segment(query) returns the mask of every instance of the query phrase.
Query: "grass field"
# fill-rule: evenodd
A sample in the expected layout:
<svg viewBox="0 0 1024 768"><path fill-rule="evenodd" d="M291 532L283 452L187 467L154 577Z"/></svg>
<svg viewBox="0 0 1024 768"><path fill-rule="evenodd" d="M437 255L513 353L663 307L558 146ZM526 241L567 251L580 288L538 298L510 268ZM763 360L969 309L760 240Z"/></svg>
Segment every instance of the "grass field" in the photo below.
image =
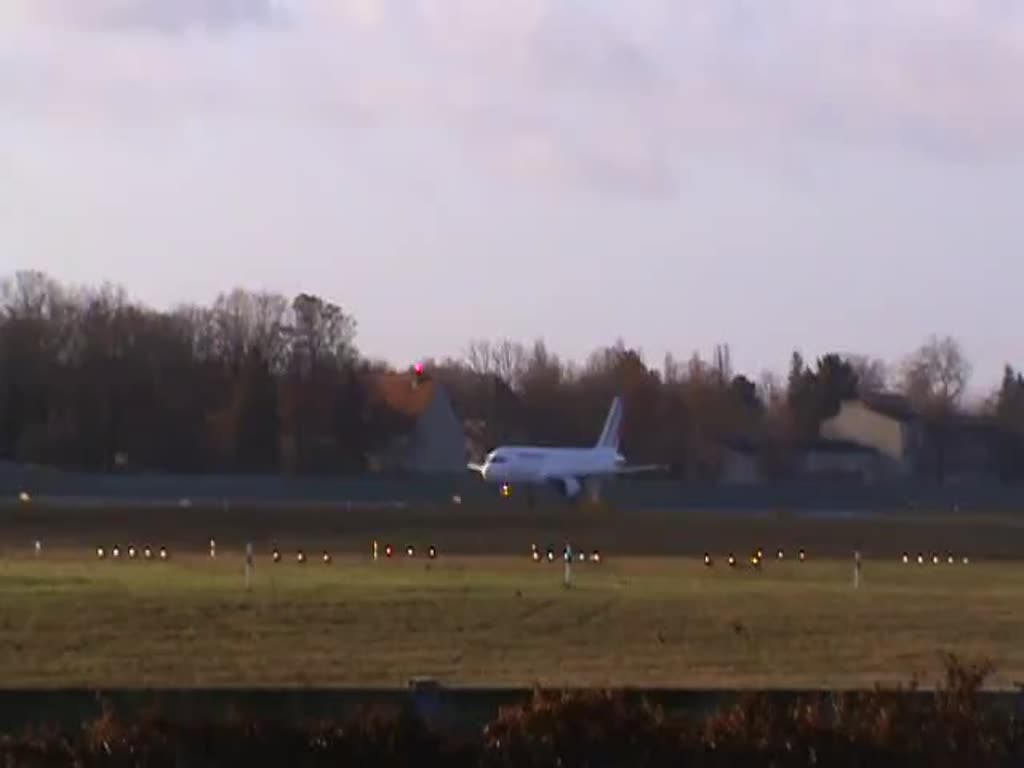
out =
<svg viewBox="0 0 1024 768"><path fill-rule="evenodd" d="M98 561L89 544L74 549L47 547L38 559L24 546L0 559L0 678L8 686L404 685L411 676L428 675L448 684L521 684L746 687L851 687L883 682L905 682L916 673L928 684L937 678L940 652L951 651L969 658L990 657L999 665L993 683L1008 686L1024 675L1023 564L986 562L905 566L892 559L865 561L863 586L854 591L850 561L811 558L805 563L767 559L762 570L703 565L698 557L626 557L607 552L602 563L575 565L573 589L563 588L561 562L534 564L527 555L490 557L441 553L437 560L396 558L372 563L367 554L339 556L326 566L310 546L306 564L298 565L291 550L275 565L261 547L251 592L244 589L241 549L219 549L217 558L173 551L168 562Z"/></svg>
<svg viewBox="0 0 1024 768"><path fill-rule="evenodd" d="M307 547L329 546L335 552L368 554L374 538L401 546L408 542L424 547L432 543L446 553L512 555L527 551L531 543L558 545L568 539L584 547L598 547L618 555L680 556L733 550L738 553L758 547L795 549L802 546L816 557L833 556L847 558L856 547L873 557L894 557L903 552L953 552L987 560L1024 559L1024 516L998 516L975 513L912 513L854 518L824 514L809 519L783 510L767 510L759 516L723 510L718 512L609 510L557 506L526 509L501 504L382 509L317 506L280 508L244 505L112 507L79 508L17 503L0 506L0 556L4 550L24 551L38 538L50 549L143 542L200 551L210 537L239 547L249 540L260 546Z"/></svg>

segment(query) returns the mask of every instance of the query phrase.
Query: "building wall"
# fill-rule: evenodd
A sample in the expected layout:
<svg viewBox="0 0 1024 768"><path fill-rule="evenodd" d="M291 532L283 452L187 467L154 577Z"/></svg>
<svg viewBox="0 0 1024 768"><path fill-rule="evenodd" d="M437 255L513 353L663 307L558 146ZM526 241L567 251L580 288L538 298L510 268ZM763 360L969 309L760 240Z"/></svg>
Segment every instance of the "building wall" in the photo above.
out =
<svg viewBox="0 0 1024 768"><path fill-rule="evenodd" d="M888 462L878 454L871 451L851 450L806 450L795 456L794 475L791 480L797 482L808 482L844 479L864 483L877 482L883 475ZM725 452L722 470L719 480L719 484L734 486L752 486L766 482L757 453L730 449Z"/></svg>
<svg viewBox="0 0 1024 768"><path fill-rule="evenodd" d="M998 474L998 438L994 433L986 430L966 428L950 428L944 433L934 436L923 458L935 462L938 455L942 456L943 477L946 482L960 482L978 479L995 478Z"/></svg>
<svg viewBox="0 0 1024 768"><path fill-rule="evenodd" d="M838 414L822 423L820 433L823 438L837 440L848 440L874 449L896 462L894 467L907 473L910 469L907 461L908 441L913 437L906 432L903 422L876 412L857 401L847 401L842 403Z"/></svg>
<svg viewBox="0 0 1024 768"><path fill-rule="evenodd" d="M757 455L751 452L728 449L724 453L721 474L719 478L719 483L725 485L752 485L761 483L763 479L759 464Z"/></svg>
<svg viewBox="0 0 1024 768"><path fill-rule="evenodd" d="M981 432L963 432L955 442L953 451L954 455L953 468L954 474L964 477L987 477L996 473L998 465L998 445L997 438L992 434Z"/></svg>
<svg viewBox="0 0 1024 768"><path fill-rule="evenodd" d="M866 451L831 450L827 451L809 450L800 457L798 471L801 475L823 478L847 479L867 483L877 482L881 468L878 454Z"/></svg>

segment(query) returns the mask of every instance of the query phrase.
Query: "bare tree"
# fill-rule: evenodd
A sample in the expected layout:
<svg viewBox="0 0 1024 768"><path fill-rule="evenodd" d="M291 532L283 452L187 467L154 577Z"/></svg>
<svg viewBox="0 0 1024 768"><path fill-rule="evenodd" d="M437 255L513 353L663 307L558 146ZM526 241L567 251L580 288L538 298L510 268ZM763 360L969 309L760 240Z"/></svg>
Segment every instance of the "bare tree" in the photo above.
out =
<svg viewBox="0 0 1024 768"><path fill-rule="evenodd" d="M493 371L493 362L494 358L490 342L484 339L478 339L470 342L467 347L465 355L465 361L470 370L479 375L490 375Z"/></svg>
<svg viewBox="0 0 1024 768"><path fill-rule="evenodd" d="M924 415L927 432L930 436L923 460L940 483L946 478L951 425L953 414L964 393L970 373L970 366L958 342L950 336L940 338L933 336L906 360L903 367L903 388L910 401Z"/></svg>
<svg viewBox="0 0 1024 768"><path fill-rule="evenodd" d="M662 381L667 385L680 383L684 378L682 365L669 351L664 358L662 368Z"/></svg>
<svg viewBox="0 0 1024 768"><path fill-rule="evenodd" d="M518 390L521 386L523 376L527 366L528 354L524 346L520 343L505 339L491 348L493 371L514 390Z"/></svg>
<svg viewBox="0 0 1024 768"><path fill-rule="evenodd" d="M522 380L529 363L529 351L520 343L505 339L495 343L485 340L479 339L471 342L467 347L464 357L465 365L474 373L481 376L499 376L512 390L519 390L522 384Z"/></svg>
<svg viewBox="0 0 1024 768"><path fill-rule="evenodd" d="M717 344L714 350L714 371L720 383L724 384L732 380L733 376L733 371L731 361L731 351L728 344Z"/></svg>
<svg viewBox="0 0 1024 768"><path fill-rule="evenodd" d="M709 377L710 368L701 356L699 352L695 351L691 356L687 364L686 380L691 381L703 381Z"/></svg>
<svg viewBox="0 0 1024 768"><path fill-rule="evenodd" d="M65 302L66 292L57 282L42 272L29 270L17 272L12 278L5 279L0 285L0 306L8 318L17 318L50 319L60 310Z"/></svg>
<svg viewBox="0 0 1024 768"><path fill-rule="evenodd" d="M959 343L953 338L932 336L903 363L903 391L917 406L928 409L951 410L959 403L965 391L971 372L971 367Z"/></svg>
<svg viewBox="0 0 1024 768"><path fill-rule="evenodd" d="M759 378L757 390L758 396L765 404L771 406L784 401L785 395L785 387L776 373L770 370L764 370Z"/></svg>
<svg viewBox="0 0 1024 768"><path fill-rule="evenodd" d="M289 332L291 339L291 355L301 370L310 371L325 363L335 366L355 359L354 341L356 333L356 321L337 305L310 294L301 294L292 301L292 320Z"/></svg>
<svg viewBox="0 0 1024 768"><path fill-rule="evenodd" d="M214 303L211 320L217 329L217 341L222 358L238 363L254 353L278 370L282 367L287 340L285 334L289 304L285 296L268 293L253 293L237 288L230 293L220 295Z"/></svg>
<svg viewBox="0 0 1024 768"><path fill-rule="evenodd" d="M864 355L844 355L845 359L852 367L857 379L857 390L862 394L883 392L887 389L889 378L888 367L884 361Z"/></svg>

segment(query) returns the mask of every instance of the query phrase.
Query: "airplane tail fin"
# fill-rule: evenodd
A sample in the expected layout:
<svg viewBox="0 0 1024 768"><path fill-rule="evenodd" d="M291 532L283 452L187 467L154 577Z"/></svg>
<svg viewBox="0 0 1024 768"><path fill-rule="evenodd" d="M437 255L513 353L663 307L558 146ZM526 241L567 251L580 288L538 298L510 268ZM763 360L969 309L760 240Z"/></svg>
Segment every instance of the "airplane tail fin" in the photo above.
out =
<svg viewBox="0 0 1024 768"><path fill-rule="evenodd" d="M600 448L610 448L618 451L620 435L620 430L622 419L622 397L616 396L613 400L601 433L599 438L595 447Z"/></svg>

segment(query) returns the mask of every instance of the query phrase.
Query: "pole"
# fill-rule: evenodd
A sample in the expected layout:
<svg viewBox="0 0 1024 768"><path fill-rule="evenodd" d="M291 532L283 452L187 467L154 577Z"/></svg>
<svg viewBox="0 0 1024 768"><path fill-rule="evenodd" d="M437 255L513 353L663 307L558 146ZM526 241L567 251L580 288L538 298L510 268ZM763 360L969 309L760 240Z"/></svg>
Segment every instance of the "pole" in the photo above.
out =
<svg viewBox="0 0 1024 768"><path fill-rule="evenodd" d="M246 547L245 570L245 586L246 590L251 589L251 584L254 566L253 563L253 547L251 542L247 542Z"/></svg>
<svg viewBox="0 0 1024 768"><path fill-rule="evenodd" d="M854 550L854 588L859 589L861 578L862 563L860 550Z"/></svg>
<svg viewBox="0 0 1024 768"><path fill-rule="evenodd" d="M566 543L564 554L564 585L567 589L571 587L571 575L572 553L571 544Z"/></svg>

